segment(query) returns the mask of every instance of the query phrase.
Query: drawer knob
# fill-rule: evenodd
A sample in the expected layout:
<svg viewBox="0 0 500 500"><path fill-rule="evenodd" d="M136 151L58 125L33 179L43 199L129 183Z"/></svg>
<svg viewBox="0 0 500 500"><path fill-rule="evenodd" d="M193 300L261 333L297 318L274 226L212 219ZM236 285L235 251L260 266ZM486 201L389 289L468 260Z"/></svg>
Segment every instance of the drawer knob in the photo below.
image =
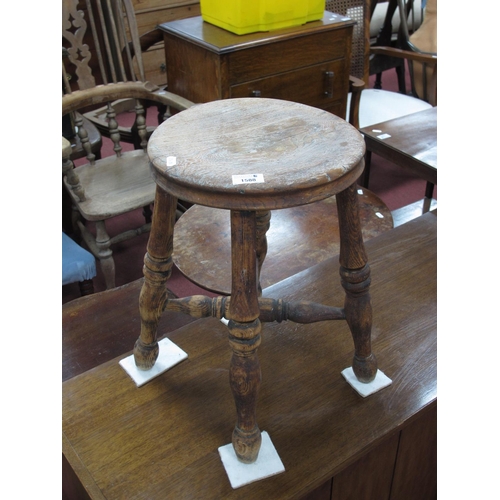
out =
<svg viewBox="0 0 500 500"><path fill-rule="evenodd" d="M334 71L326 71L324 75L325 89L324 93L328 98L332 98L333 96Z"/></svg>
<svg viewBox="0 0 500 500"><path fill-rule="evenodd" d="M251 92L251 96L254 97L261 97L261 91L259 90L254 90Z"/></svg>

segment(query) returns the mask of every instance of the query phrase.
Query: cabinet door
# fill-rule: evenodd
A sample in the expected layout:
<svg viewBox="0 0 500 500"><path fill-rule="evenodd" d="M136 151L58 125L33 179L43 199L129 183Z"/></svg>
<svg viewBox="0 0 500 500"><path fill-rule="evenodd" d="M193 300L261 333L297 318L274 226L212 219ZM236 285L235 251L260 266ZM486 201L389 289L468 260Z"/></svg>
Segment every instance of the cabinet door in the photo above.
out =
<svg viewBox="0 0 500 500"><path fill-rule="evenodd" d="M224 78L221 71L221 67L224 57L219 57L219 55L170 33L164 32L165 54L167 73L168 90L196 103L203 103L224 98L228 87L223 85Z"/></svg>
<svg viewBox="0 0 500 500"><path fill-rule="evenodd" d="M434 404L419 418L407 426L401 431L401 435L397 462L395 470L390 500L419 500L423 499L430 500L437 498L437 405Z"/></svg>
<svg viewBox="0 0 500 500"><path fill-rule="evenodd" d="M335 476L333 479L331 500L388 500L390 496L393 472L397 456L399 437L399 433L385 440L373 450Z"/></svg>
<svg viewBox="0 0 500 500"><path fill-rule="evenodd" d="M340 110L344 110L345 117L345 102L348 90L346 86L347 80L345 73L343 60L338 60L284 73L232 86L230 97L263 97L287 100L326 109L337 104Z"/></svg>
<svg viewBox="0 0 500 500"><path fill-rule="evenodd" d="M158 86L162 86L167 84L167 77L165 61L165 55L163 43L155 46L142 54L143 61L146 80Z"/></svg>

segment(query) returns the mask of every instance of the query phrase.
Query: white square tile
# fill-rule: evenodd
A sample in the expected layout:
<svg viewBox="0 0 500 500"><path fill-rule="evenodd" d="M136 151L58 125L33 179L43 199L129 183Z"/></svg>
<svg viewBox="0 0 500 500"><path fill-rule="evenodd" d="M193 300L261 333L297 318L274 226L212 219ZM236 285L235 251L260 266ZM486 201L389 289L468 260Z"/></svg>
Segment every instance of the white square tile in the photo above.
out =
<svg viewBox="0 0 500 500"><path fill-rule="evenodd" d="M263 431L261 434L262 438L261 448L256 461L251 464L244 464L237 459L232 443L221 447L218 450L230 482L233 489L235 489L259 480L273 476L285 471L284 466L267 432Z"/></svg>
<svg viewBox="0 0 500 500"><path fill-rule="evenodd" d="M392 384L392 380L385 375L382 371L378 370L374 380L369 383L363 383L358 380L355 375L351 367L345 369L341 372L344 377L349 384L363 397L370 395Z"/></svg>
<svg viewBox="0 0 500 500"><path fill-rule="evenodd" d="M181 349L168 338L163 338L159 343L159 356L154 366L149 370L142 370L138 369L135 363L133 354L119 361L119 363L122 367L134 381L138 387L140 387L159 375L163 373L188 357L187 353Z"/></svg>

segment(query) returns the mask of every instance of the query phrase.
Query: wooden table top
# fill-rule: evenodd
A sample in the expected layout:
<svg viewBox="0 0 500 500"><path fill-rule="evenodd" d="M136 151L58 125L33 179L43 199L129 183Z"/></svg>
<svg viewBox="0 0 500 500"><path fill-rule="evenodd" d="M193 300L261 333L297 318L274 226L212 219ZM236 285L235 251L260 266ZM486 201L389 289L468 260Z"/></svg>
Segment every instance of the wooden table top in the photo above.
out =
<svg viewBox="0 0 500 500"><path fill-rule="evenodd" d="M280 281L338 254L340 249L340 240L337 209L335 197L331 197L316 203L272 212L270 228L266 233L267 243L267 252L260 278L262 288L266 288ZM231 250L230 211L195 205L182 215L175 225L173 260L178 269L190 280L199 286L217 293L229 295L231 291ZM359 188L358 192L363 238L365 242L393 228L393 219L390 211L380 198L365 188Z"/></svg>
<svg viewBox="0 0 500 500"><path fill-rule="evenodd" d="M62 381L69 379L129 351L133 346L139 335L140 326L139 309L139 296L143 281L142 278L125 285L98 293L78 298L63 305L62 310ZM166 334L194 321L194 319L184 314L173 312L160 318L159 331Z"/></svg>
<svg viewBox="0 0 500 500"><path fill-rule="evenodd" d="M284 473L235 490L231 488L217 451L218 447L230 442L234 421L234 403L228 384L229 350L226 327L214 318L195 321L169 334L169 338L189 354L188 359L139 389L114 359L63 383L63 453L92 499L179 499L183 498L228 499L300 498L358 459L383 440L411 421L416 414L436 401L436 215L429 213L367 242L366 247L372 269L373 347L381 370L393 381L392 385L366 398L360 397L344 380L340 372L351 363L353 347L346 322L323 322L303 326L286 322L264 325L262 345L259 349L263 379L258 401L259 427L268 432L286 468ZM343 301L344 294L338 279L338 261L335 257L265 290L263 295L294 300L309 299L333 305ZM102 323L101 328L117 329L115 319L121 316L134 320L129 311L118 307ZM89 346L99 334L97 330L85 340Z"/></svg>
<svg viewBox="0 0 500 500"><path fill-rule="evenodd" d="M429 109L408 115L360 129L365 138L367 150L371 151L411 171L425 180L437 185L437 106Z"/></svg>
<svg viewBox="0 0 500 500"><path fill-rule="evenodd" d="M340 118L324 110L289 101L264 98L236 98L209 102L194 106L172 117L156 128L148 143L148 154L152 164L152 172L156 182L166 191L183 200L217 208L244 210L268 210L292 207L321 200L344 190L358 179L364 167L365 144L362 135L352 126Z"/></svg>
<svg viewBox="0 0 500 500"><path fill-rule="evenodd" d="M204 21L201 16L196 16L160 24L158 28L165 32L172 33L193 43L219 54L230 52L269 43L271 41L277 41L289 38L309 35L313 32L319 32L353 24L352 20L343 16L325 11L322 19L310 22L303 25L274 30L267 32L260 32L238 35Z"/></svg>

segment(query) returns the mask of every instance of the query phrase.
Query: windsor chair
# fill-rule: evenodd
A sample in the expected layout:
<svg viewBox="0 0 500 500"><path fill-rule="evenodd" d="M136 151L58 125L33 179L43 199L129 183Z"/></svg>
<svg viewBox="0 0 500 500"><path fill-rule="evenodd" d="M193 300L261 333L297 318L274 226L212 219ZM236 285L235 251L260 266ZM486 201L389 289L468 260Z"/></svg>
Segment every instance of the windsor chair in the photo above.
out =
<svg viewBox="0 0 500 500"><path fill-rule="evenodd" d="M160 30L154 30L139 36L132 0L63 0L63 11L62 40L65 57L63 61L63 80L65 84L64 91L68 93L75 89L83 90L102 84L132 81L146 81L142 54L155 44L163 40ZM121 140L126 143L132 143L135 149L140 149L140 141L137 131L137 124L127 119L121 119L129 113L133 115L134 99L124 99L114 103ZM83 116L91 122L104 137L110 137L110 128L106 114L106 106L84 111ZM166 111L164 107L156 103L159 124L163 120L163 116ZM154 129L155 125L148 125L146 129L149 136ZM146 108L154 103L145 101Z"/></svg>
<svg viewBox="0 0 500 500"><path fill-rule="evenodd" d="M63 66L63 81L66 87L62 99L62 116L72 116L79 143L85 152L86 163L75 168L69 151L63 148L63 185L70 197L72 205L72 226L75 234L81 237L94 256L98 259L105 278L106 288L115 287L115 267L111 246L149 231L151 223L151 205L154 199L155 183L151 177L146 149L151 130L146 125L146 108L152 103L167 111L162 119L177 111L190 108L191 102L145 81L141 61L141 49L131 0L88 0L82 5L76 0L63 0L63 38L67 43L67 54ZM99 159L92 150L84 117L112 140L114 155ZM133 227L111 236L106 227L107 220L142 208L146 221L138 227ZM128 110L132 101L133 126L128 129L119 125L117 117L126 102ZM137 149L125 152L122 142L132 141ZM104 117L97 120L92 118L95 108L103 109ZM138 69L140 78L135 77L134 67Z"/></svg>

